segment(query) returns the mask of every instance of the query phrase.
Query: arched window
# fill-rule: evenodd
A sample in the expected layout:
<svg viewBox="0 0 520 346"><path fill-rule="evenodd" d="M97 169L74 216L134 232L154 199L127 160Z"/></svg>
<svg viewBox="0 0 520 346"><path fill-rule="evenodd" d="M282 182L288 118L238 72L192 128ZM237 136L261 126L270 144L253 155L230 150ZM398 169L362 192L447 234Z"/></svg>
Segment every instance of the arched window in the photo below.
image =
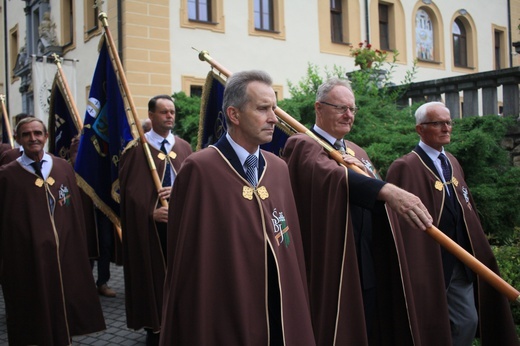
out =
<svg viewBox="0 0 520 346"><path fill-rule="evenodd" d="M453 50L454 66L468 67L467 43L466 29L464 25L461 20L458 18L454 20L452 28L453 42Z"/></svg>
<svg viewBox="0 0 520 346"><path fill-rule="evenodd" d="M435 61L434 46L434 30L432 21L430 17L426 11L419 9L416 14L416 25L415 29L416 41L416 57L421 60Z"/></svg>

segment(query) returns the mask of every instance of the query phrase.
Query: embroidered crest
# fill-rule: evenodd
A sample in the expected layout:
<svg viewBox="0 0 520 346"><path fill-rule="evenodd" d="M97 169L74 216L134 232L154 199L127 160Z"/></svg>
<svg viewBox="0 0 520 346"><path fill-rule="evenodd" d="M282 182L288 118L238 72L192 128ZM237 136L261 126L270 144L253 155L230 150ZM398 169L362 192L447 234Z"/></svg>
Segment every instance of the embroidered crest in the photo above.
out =
<svg viewBox="0 0 520 346"><path fill-rule="evenodd" d="M58 198L59 196L59 198L58 202L60 206L70 206L70 192L68 187L63 185L60 186Z"/></svg>
<svg viewBox="0 0 520 346"><path fill-rule="evenodd" d="M463 186L462 188L462 192L466 203L469 209L472 210L472 208L469 197L469 192L467 188L468 187Z"/></svg>
<svg viewBox="0 0 520 346"><path fill-rule="evenodd" d="M275 207L272 213L272 220L274 235L279 247L283 243L287 248L290 244L290 239L289 228L287 225L286 220L282 212L278 212Z"/></svg>

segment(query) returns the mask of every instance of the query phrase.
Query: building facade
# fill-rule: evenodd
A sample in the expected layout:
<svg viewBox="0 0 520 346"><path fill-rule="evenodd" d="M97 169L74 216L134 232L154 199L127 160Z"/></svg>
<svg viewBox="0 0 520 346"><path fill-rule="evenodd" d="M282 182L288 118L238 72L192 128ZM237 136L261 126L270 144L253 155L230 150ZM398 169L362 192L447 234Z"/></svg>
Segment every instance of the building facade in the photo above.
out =
<svg viewBox="0 0 520 346"><path fill-rule="evenodd" d="M64 59L63 65L72 64L75 71L74 83L77 107L80 113L85 112L88 93L98 54L97 49L104 29L97 17L100 11L107 13L109 29L114 38L124 67L127 81L140 118L147 117L146 103L152 95L184 91L189 95L200 92L210 66L198 59L198 50L206 50L216 60L232 72L247 69L263 69L272 75L279 98L289 97L288 81L295 83L305 76L309 63L317 66L323 71L339 65L347 71L357 70L349 47L367 41L374 48L399 52L393 80L398 85L416 61L418 70L414 81L423 81L487 71L520 65L519 57L511 46L515 39L519 41L520 0L475 0L471 1L399 0L150 0L143 1L123 0L3 0L2 9L4 35L2 65L5 76L0 85L7 96L8 111L12 117L20 113L33 113L37 103L32 69L34 58L56 53Z"/></svg>

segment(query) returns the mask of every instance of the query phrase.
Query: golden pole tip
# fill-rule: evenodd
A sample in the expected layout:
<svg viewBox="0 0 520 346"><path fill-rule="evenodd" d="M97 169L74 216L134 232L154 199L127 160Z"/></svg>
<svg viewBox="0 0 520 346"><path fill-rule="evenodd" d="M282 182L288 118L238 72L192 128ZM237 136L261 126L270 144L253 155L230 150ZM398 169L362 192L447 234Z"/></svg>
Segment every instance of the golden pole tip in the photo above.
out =
<svg viewBox="0 0 520 346"><path fill-rule="evenodd" d="M201 61L209 60L211 59L209 55L209 52L205 50L202 50L204 51L199 52L198 56Z"/></svg>

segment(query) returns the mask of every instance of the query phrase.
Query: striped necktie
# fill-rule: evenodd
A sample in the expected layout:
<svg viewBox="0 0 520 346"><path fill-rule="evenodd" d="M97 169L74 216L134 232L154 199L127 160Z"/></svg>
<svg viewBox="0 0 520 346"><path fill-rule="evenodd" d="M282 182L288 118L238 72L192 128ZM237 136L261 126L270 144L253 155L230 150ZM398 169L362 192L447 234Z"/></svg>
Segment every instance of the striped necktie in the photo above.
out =
<svg viewBox="0 0 520 346"><path fill-rule="evenodd" d="M246 175L247 179L252 186L256 186L257 184L256 172L254 171L257 169L258 163L258 158L254 155L250 155L246 158L245 165L247 169L246 170Z"/></svg>

